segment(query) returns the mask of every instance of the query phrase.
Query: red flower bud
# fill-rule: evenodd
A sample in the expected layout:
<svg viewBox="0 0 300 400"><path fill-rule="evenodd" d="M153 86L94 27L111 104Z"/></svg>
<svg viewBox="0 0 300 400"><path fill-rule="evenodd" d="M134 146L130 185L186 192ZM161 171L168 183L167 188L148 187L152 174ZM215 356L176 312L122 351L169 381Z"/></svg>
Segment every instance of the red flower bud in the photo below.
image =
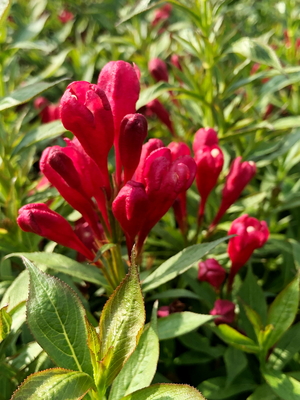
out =
<svg viewBox="0 0 300 400"><path fill-rule="evenodd" d="M152 26L156 26L157 24L166 20L170 17L172 9L172 5L168 4L165 4L164 6L156 10L154 14L154 18L151 24Z"/></svg>
<svg viewBox="0 0 300 400"><path fill-rule="evenodd" d="M193 145L193 150L195 154L204 146L209 146L209 147L213 146L218 145L218 139L216 131L212 128L200 128L195 134Z"/></svg>
<svg viewBox="0 0 300 400"><path fill-rule="evenodd" d="M207 199L210 193L217 183L218 179L223 167L224 159L222 151L216 144L212 146L203 146L199 149L195 155L195 160L197 165L196 184L201 197L201 201L199 209L199 217L203 217Z"/></svg>
<svg viewBox="0 0 300 400"><path fill-rule="evenodd" d="M139 163L134 175L134 179L135 181L144 183L143 173L146 160L151 153L155 150L164 146L163 142L159 139L150 139L149 141L142 146L142 149Z"/></svg>
<svg viewBox="0 0 300 400"><path fill-rule="evenodd" d="M170 314L170 307L168 306L162 306L158 309L157 313L157 317L159 318L166 317Z"/></svg>
<svg viewBox="0 0 300 400"><path fill-rule="evenodd" d="M182 67L180 63L180 57L176 54L172 54L172 55L170 60L173 65L178 69L181 71L182 71Z"/></svg>
<svg viewBox="0 0 300 400"><path fill-rule="evenodd" d="M94 256L92 252L81 242L72 229L71 225L61 216L57 213L51 210L43 203L39 203L35 204L29 204L22 207L19 211L19 217L17 218L17 222L21 229L27 232L32 232L62 245L73 249L79 252L90 260L93 260Z"/></svg>
<svg viewBox="0 0 300 400"><path fill-rule="evenodd" d="M82 81L70 83L62 97L60 105L61 109L61 118L63 125L75 135L88 155L94 160L99 167L105 180L105 185L108 195L110 194L110 186L107 165L107 160L108 154L113 144L114 136L114 123L111 108L105 93L98 86Z"/></svg>
<svg viewBox="0 0 300 400"><path fill-rule="evenodd" d="M147 104L147 109L156 114L159 119L169 130L172 135L175 136L175 132L172 121L170 117L169 113L167 110L159 100L155 99L148 103Z"/></svg>
<svg viewBox="0 0 300 400"><path fill-rule="evenodd" d="M147 121L143 115L139 114L127 114L123 119L121 124L119 142L119 148L121 160L124 170L124 183L131 179L139 163L141 154L142 148L143 143L147 135Z"/></svg>
<svg viewBox="0 0 300 400"><path fill-rule="evenodd" d="M189 149L188 145L183 142L172 142L166 147L169 148L171 151L172 159L173 161L180 157L180 156L189 155L191 154L190 147Z"/></svg>
<svg viewBox="0 0 300 400"><path fill-rule="evenodd" d="M215 287L218 290L224 281L226 276L226 271L221 266L217 260L213 259L208 259L198 264L199 269L198 272L198 280L207 282L211 285Z"/></svg>
<svg viewBox="0 0 300 400"><path fill-rule="evenodd" d="M75 222L75 226L74 231L77 236L85 246L89 249L93 249L93 250L96 255L97 251L97 246L95 242L95 238L93 232L87 222L82 218L79 219L79 220ZM86 258L80 253L78 253L76 257L77 261L81 262L85 261ZM103 240L104 238L104 232L102 227L99 223L99 228L103 234Z"/></svg>
<svg viewBox="0 0 300 400"><path fill-rule="evenodd" d="M253 217L251 217L246 214L233 221L229 231L228 235L236 234L237 235L229 240L228 247L228 253L232 263L229 280L232 283L234 277L241 267L248 261L255 249L262 247L268 239L269 235L269 231L265 221L260 221Z"/></svg>
<svg viewBox="0 0 300 400"><path fill-rule="evenodd" d="M74 17L73 13L69 11L64 9L65 10L62 10L58 16L59 19L62 23L66 23L73 19Z"/></svg>
<svg viewBox="0 0 300 400"><path fill-rule="evenodd" d="M118 143L119 145L119 137L121 121L126 115L135 113L136 109L136 103L139 97L140 87L139 79L137 75L136 70L131 64L121 60L119 61L112 61L106 64L100 73L98 80L98 86L103 90L104 90L111 106L114 121L115 137L114 142L115 146L116 168L116 177L117 185L120 185L121 181L121 163Z"/></svg>
<svg viewBox="0 0 300 400"><path fill-rule="evenodd" d="M166 63L162 60L158 58L153 58L155 59L150 60L148 64L148 69L153 78L154 78L157 82L162 81L168 82L169 77L168 76L168 72Z"/></svg>
<svg viewBox="0 0 300 400"><path fill-rule="evenodd" d="M242 162L242 157L237 157L233 162L230 169L228 176L227 174L225 185L222 192L222 199L220 207L218 212L211 225L210 229L217 225L220 220L227 210L239 197L246 186L254 176L256 172L256 166L253 161L249 161Z"/></svg>
<svg viewBox="0 0 300 400"><path fill-rule="evenodd" d="M48 100L46 98L42 97L38 97L34 102L34 107L38 110L40 110L40 115L42 122L42 123L46 123L61 119L60 118L60 111L59 106L54 104L50 104Z"/></svg>
<svg viewBox="0 0 300 400"><path fill-rule="evenodd" d="M223 324L230 324L234 322L235 316L235 304L228 300L225 300L219 299L215 301L214 308L210 311L210 315L217 315L221 316L217 318L214 321L216 325Z"/></svg>
<svg viewBox="0 0 300 400"><path fill-rule="evenodd" d="M117 219L126 235L128 253L130 254L134 243L135 237L138 233L146 217L149 204L148 197L145 191L145 186L141 183L133 181L128 181L125 186L121 189L117 196L112 203L112 210L115 217Z"/></svg>

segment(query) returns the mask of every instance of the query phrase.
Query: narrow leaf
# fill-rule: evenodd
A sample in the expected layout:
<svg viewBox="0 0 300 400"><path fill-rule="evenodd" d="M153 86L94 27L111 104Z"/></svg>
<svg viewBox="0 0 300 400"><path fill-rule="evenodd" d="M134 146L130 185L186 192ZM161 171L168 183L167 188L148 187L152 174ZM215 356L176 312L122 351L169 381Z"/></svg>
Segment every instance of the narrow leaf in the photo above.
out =
<svg viewBox="0 0 300 400"><path fill-rule="evenodd" d="M236 348L248 353L256 353L259 351L259 347L255 344L255 342L246 336L245 336L233 328L228 325L224 324L222 324L212 330L223 340L228 344Z"/></svg>
<svg viewBox="0 0 300 400"><path fill-rule="evenodd" d="M85 372L92 376L93 372L89 350L87 344L87 333L85 323L85 311L76 294L63 282L42 272L37 268L27 259L23 258L24 263L29 270L30 280L29 299L27 303L27 318L28 324L37 341L57 365L78 371Z"/></svg>
<svg viewBox="0 0 300 400"><path fill-rule="evenodd" d="M173 279L177 276L183 273L193 266L194 262L195 263L221 243L230 238L231 237L225 237L209 243L199 244L191 246L178 253L159 266L156 270L145 279L142 285L143 292L146 292L155 288Z"/></svg>
<svg viewBox="0 0 300 400"><path fill-rule="evenodd" d="M158 335L160 340L164 340L177 337L188 333L192 331L207 322L213 320L213 316L209 315L199 314L191 312L178 312L162 318L158 319Z"/></svg>
<svg viewBox="0 0 300 400"><path fill-rule="evenodd" d="M7 307L5 307L0 309L0 343L9 333L11 328L12 320L11 316L9 315L7 311Z"/></svg>
<svg viewBox="0 0 300 400"><path fill-rule="evenodd" d="M85 394L94 386L93 382L90 376L82 372L72 371L55 367L54 369L47 370L30 375L21 385L13 395L11 400L38 400L36 399L51 400L64 399L73 400L82 399Z"/></svg>
<svg viewBox="0 0 300 400"><path fill-rule="evenodd" d="M99 327L99 334L101 345L101 358L107 357L109 350L111 353L109 359L105 361L106 376L105 381L105 387L109 386L120 371L125 362L135 349L138 343L145 320L145 313L142 294L140 287L137 267L134 262L128 274L106 303L102 312Z"/></svg>
<svg viewBox="0 0 300 400"><path fill-rule="evenodd" d="M142 389L122 398L121 400L182 400L205 400L201 393L194 388L190 386L186 385L166 384L157 384L151 386L147 388Z"/></svg>
<svg viewBox="0 0 300 400"><path fill-rule="evenodd" d="M274 371L266 371L263 375L266 381L271 388L281 399L286 400L299 400L300 396L300 382L293 378L288 376L285 374Z"/></svg>

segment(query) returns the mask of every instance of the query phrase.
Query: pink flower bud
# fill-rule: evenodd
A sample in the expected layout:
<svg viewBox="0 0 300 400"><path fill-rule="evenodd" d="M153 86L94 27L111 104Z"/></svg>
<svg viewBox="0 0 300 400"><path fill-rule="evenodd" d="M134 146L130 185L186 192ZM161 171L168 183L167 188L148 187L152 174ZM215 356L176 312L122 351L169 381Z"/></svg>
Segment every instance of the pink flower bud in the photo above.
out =
<svg viewBox="0 0 300 400"><path fill-rule="evenodd" d="M220 220L225 213L228 209L239 197L246 186L254 176L256 172L256 166L253 161L249 161L242 162L242 157L237 157L233 162L230 169L228 176L227 174L225 185L222 192L222 198L220 207L218 212L211 225L210 229L217 225Z"/></svg>
<svg viewBox="0 0 300 400"><path fill-rule="evenodd" d="M19 217L17 218L17 222L21 229L27 232L32 232L62 245L73 249L79 252L90 260L93 260L94 256L92 252L81 242L72 229L71 225L61 216L57 213L51 210L43 203L39 203L35 204L29 204L22 207L19 211Z"/></svg>
<svg viewBox="0 0 300 400"><path fill-rule="evenodd" d="M74 17L73 13L65 9L63 10L62 10L58 16L59 19L62 23L66 23L73 19Z"/></svg>
<svg viewBox="0 0 300 400"><path fill-rule="evenodd" d="M199 209L199 217L203 217L207 199L210 193L217 183L218 179L223 167L224 159L222 151L216 144L211 146L203 146L199 149L195 155L195 160L197 165L196 184L201 197L201 201Z"/></svg>
<svg viewBox="0 0 300 400"><path fill-rule="evenodd" d="M108 154L113 144L114 138L114 126L113 117L110 105L105 93L98 86L82 81L71 83L67 88L61 100L60 106L61 110L61 118L63 125L75 135L88 155L94 160L99 167L104 177L106 189L109 195L110 187L107 165L107 160Z"/></svg>
<svg viewBox="0 0 300 400"><path fill-rule="evenodd" d="M173 161L180 157L181 156L188 155L192 154L191 153L190 149L186 143L182 142L172 142L166 147L169 148L171 150L172 160Z"/></svg>
<svg viewBox="0 0 300 400"><path fill-rule="evenodd" d="M212 128L200 128L195 134L193 145L193 150L195 154L204 146L209 146L209 147L213 146L218 145L218 139L216 131Z"/></svg>
<svg viewBox="0 0 300 400"><path fill-rule="evenodd" d="M235 316L235 304L228 300L225 300L219 299L215 301L214 308L210 311L210 315L217 315L221 316L217 318L214 321L216 325L225 324L230 324L234 322Z"/></svg>
<svg viewBox="0 0 300 400"><path fill-rule="evenodd" d="M167 67L166 63L162 60L158 58L153 58L155 59L150 60L148 64L148 69L149 71L152 76L157 82L162 81L168 82L169 79Z"/></svg>
<svg viewBox="0 0 300 400"><path fill-rule="evenodd" d="M269 231L265 221L260 221L253 217L251 217L246 214L233 221L229 231L228 235L236 234L237 235L229 240L228 247L228 253L232 263L230 274L230 280L233 280L233 278L242 266L248 261L255 249L262 247L268 239L269 235Z"/></svg>
<svg viewBox="0 0 300 400"><path fill-rule="evenodd" d="M112 203L112 210L115 217L117 219L126 235L128 252L130 255L135 238L142 226L145 220L149 206L149 201L143 184L135 181L128 181L125 186L121 189L117 196Z"/></svg>
<svg viewBox="0 0 300 400"><path fill-rule="evenodd" d="M170 307L168 306L163 306L159 307L159 308L157 312L157 317L160 318L167 317L170 313Z"/></svg>
<svg viewBox="0 0 300 400"><path fill-rule="evenodd" d="M131 179L139 163L141 154L142 148L143 143L147 135L147 121L143 115L139 114L127 114L123 119L121 125L119 141L119 148L121 160L124 170L124 183Z"/></svg>
<svg viewBox="0 0 300 400"><path fill-rule="evenodd" d="M173 123L167 110L159 100L155 99L147 103L147 109L149 110L156 115L159 119L169 130L172 135L175 136L175 131L173 125Z"/></svg>
<svg viewBox="0 0 300 400"><path fill-rule="evenodd" d="M173 65L178 69L181 71L182 71L182 67L180 63L180 57L176 54L172 54L172 55L170 60Z"/></svg>
<svg viewBox="0 0 300 400"><path fill-rule="evenodd" d="M172 9L172 5L168 4L165 4L164 6L156 10L154 14L154 18L151 24L153 26L155 26L161 22L168 20L171 14Z"/></svg>
<svg viewBox="0 0 300 400"><path fill-rule="evenodd" d="M144 183L143 173L146 160L151 153L155 150L164 146L163 142L159 139L150 139L149 141L142 146L142 149L139 163L134 175L134 179L135 181Z"/></svg>
<svg viewBox="0 0 300 400"><path fill-rule="evenodd" d="M217 260L213 259L208 259L198 264L199 269L198 272L198 280L207 282L211 285L215 287L218 290L224 281L226 276L226 271L221 266Z"/></svg>
<svg viewBox="0 0 300 400"><path fill-rule="evenodd" d="M131 64L121 60L119 61L112 61L106 64L100 73L98 80L98 86L103 90L104 90L110 103L113 116L115 133L114 143L115 145L116 169L116 177L117 185L120 185L121 181L121 163L119 149L118 145L121 121L126 115L135 113L136 109L136 103L139 97L140 87L139 79L137 75L136 70Z"/></svg>

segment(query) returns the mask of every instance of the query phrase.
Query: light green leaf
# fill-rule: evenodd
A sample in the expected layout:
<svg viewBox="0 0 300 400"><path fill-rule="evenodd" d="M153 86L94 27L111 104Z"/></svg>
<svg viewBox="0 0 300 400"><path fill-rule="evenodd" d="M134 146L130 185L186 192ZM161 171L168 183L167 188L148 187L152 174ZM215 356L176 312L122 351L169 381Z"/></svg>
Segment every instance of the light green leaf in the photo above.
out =
<svg viewBox="0 0 300 400"><path fill-rule="evenodd" d="M168 83L164 82L158 82L152 86L147 88L142 91L139 97L139 99L136 105L137 110L138 109L146 105L146 104L160 96L162 94L172 89L172 88Z"/></svg>
<svg viewBox="0 0 300 400"><path fill-rule="evenodd" d="M19 144L15 147L13 151L13 155L19 153L20 151L38 143L44 140L49 140L58 137L66 131L66 130L60 121L56 120L58 121L54 121L44 124L43 124L25 134L25 135Z"/></svg>
<svg viewBox="0 0 300 400"><path fill-rule="evenodd" d="M157 384L151 386L147 388L142 389L127 396L122 398L121 400L205 400L201 393L194 388L190 386L186 385L168 384Z"/></svg>
<svg viewBox="0 0 300 400"><path fill-rule="evenodd" d="M263 345L265 352L275 344L280 338L288 329L290 327L294 320L298 310L299 298L299 277L297 276L284 290L280 292L273 302L268 311L267 324L272 327L271 331L266 335Z"/></svg>
<svg viewBox="0 0 300 400"><path fill-rule="evenodd" d="M280 370L291 360L294 355L300 351L300 323L293 326L287 331L285 333L282 337L277 344L275 348L272 352L268 360L268 366L275 370Z"/></svg>
<svg viewBox="0 0 300 400"><path fill-rule="evenodd" d="M164 340L177 337L188 333L192 331L207 322L211 321L214 317L210 315L199 314L191 312L177 312L179 313L174 313L166 317L160 318L158 320L158 335L160 340Z"/></svg>
<svg viewBox="0 0 300 400"><path fill-rule="evenodd" d="M11 328L12 320L11 316L9 315L7 311L7 307L5 307L0 309L0 342L4 340L4 339L9 333Z"/></svg>
<svg viewBox="0 0 300 400"><path fill-rule="evenodd" d="M139 0L133 5L131 10L128 11L126 15L122 18L121 19L116 26L117 26L127 21L135 16L140 14L152 8L161 3L163 2L161 1L160 1L153 3L150 5L151 0Z"/></svg>
<svg viewBox="0 0 300 400"><path fill-rule="evenodd" d="M286 400L299 400L300 396L300 382L293 378L288 376L285 374L274 371L270 371L268 370L263 373L264 378L275 394L277 394L281 399Z"/></svg>
<svg viewBox="0 0 300 400"><path fill-rule="evenodd" d="M87 332L85 324L85 311L76 294L63 282L42 272L24 257L23 260L25 265L29 271L30 281L29 298L27 304L27 320L31 331L40 345L50 356L53 361L59 366L66 367L70 369L87 373L92 376L93 372L90 354L87 344Z"/></svg>
<svg viewBox="0 0 300 400"><path fill-rule="evenodd" d="M123 365L136 348L144 325L145 317L145 313L142 294L140 287L137 267L134 262L128 273L120 285L113 293L103 308L99 325L99 334L101 345L101 359L106 358L104 363L105 371L105 387L109 386L120 371Z"/></svg>
<svg viewBox="0 0 300 400"><path fill-rule="evenodd" d="M30 342L32 343L26 344L26 345L18 355L12 360L11 365L18 370L21 370L25 368L30 364L40 355L43 350L39 345L39 344L35 342Z"/></svg>
<svg viewBox="0 0 300 400"><path fill-rule="evenodd" d="M194 263L201 260L201 258L221 243L230 238L230 236L228 236L209 243L199 244L191 246L178 253L159 266L156 270L145 279L142 285L143 292L146 292L155 288L173 279L179 275L183 273L193 266Z"/></svg>
<svg viewBox="0 0 300 400"><path fill-rule="evenodd" d="M94 385L90 376L82 372L72 371L59 368L55 368L40 372L39 372L29 376L16 391L10 400L55 400L59 399L70 400L74 400L81 399Z"/></svg>
<svg viewBox="0 0 300 400"><path fill-rule="evenodd" d="M257 39L253 39L248 37L244 37L233 43L229 51L229 52L238 53L254 62L272 67L278 70L282 70L280 62L274 50L269 46Z"/></svg>
<svg viewBox="0 0 300 400"><path fill-rule="evenodd" d="M107 283L103 276L98 268L93 265L78 262L63 255L55 253L37 252L31 253L13 253L6 257L11 257L15 256L18 257L23 256L34 262L39 266L46 267L55 271L62 272L68 275L99 285L106 285Z"/></svg>
<svg viewBox="0 0 300 400"><path fill-rule="evenodd" d="M16 37L15 37L13 42L10 47L12 48L20 42L31 40L39 34L42 30L49 16L50 15L45 13L45 14L35 21L31 21L28 25L18 31Z"/></svg>
<svg viewBox="0 0 300 400"><path fill-rule="evenodd" d="M238 349L248 353L256 353L259 351L259 347L256 345L254 341L247 337L228 325L224 324L220 324L218 327L213 329L216 334L223 340L228 344Z"/></svg>
<svg viewBox="0 0 300 400"><path fill-rule="evenodd" d="M2 25L8 14L10 7L12 3L12 0L2 0L0 3L0 26Z"/></svg>
<svg viewBox="0 0 300 400"><path fill-rule="evenodd" d="M22 87L17 89L9 95L0 99L0 111L25 103L46 90L67 79L68 78L64 78L51 82L52 83L47 82L43 82L43 81Z"/></svg>
<svg viewBox="0 0 300 400"><path fill-rule="evenodd" d="M29 277L28 270L23 270L12 283L5 293L0 304L1 308L2 307L7 304L8 306L8 311L12 310L12 309L20 303L27 300L28 296Z"/></svg>
<svg viewBox="0 0 300 400"><path fill-rule="evenodd" d="M148 386L150 385L155 374L159 355L159 342L157 334L157 305L153 307L152 319L151 323L146 326L137 347L126 363L117 377L114 381L111 389L109 399L112 400L116 400L133 392Z"/></svg>

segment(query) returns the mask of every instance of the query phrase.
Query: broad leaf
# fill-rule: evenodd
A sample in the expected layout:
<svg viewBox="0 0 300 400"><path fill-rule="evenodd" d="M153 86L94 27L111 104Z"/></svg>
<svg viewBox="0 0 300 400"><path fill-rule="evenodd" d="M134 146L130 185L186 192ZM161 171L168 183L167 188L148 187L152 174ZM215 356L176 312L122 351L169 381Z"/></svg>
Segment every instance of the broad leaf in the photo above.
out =
<svg viewBox="0 0 300 400"><path fill-rule="evenodd" d="M9 95L0 99L0 111L22 104L30 100L41 93L50 88L61 82L66 80L66 77L61 79L57 80L50 83L48 82L40 82L28 85L17 89Z"/></svg>
<svg viewBox="0 0 300 400"><path fill-rule="evenodd" d="M266 336L263 345L265 352L275 344L285 332L290 327L294 320L298 310L299 298L299 277L297 276L275 299L269 309L267 319L267 325L271 325L271 330Z"/></svg>
<svg viewBox="0 0 300 400"><path fill-rule="evenodd" d="M7 311L7 307L5 307L0 309L0 342L9 334L11 327L12 322L12 318L11 317Z"/></svg>
<svg viewBox="0 0 300 400"><path fill-rule="evenodd" d="M228 347L226 351L225 350L224 358L227 374L227 380L226 382L227 386L231 385L235 378L246 368L247 364L247 359L244 353L244 352L241 351L233 347Z"/></svg>
<svg viewBox="0 0 300 400"><path fill-rule="evenodd" d="M23 258L25 264L29 271L30 281L29 298L27 304L27 320L30 328L37 341L57 365L77 371L82 371L92 376L93 372L90 354L87 344L87 333L85 323L85 311L77 296L69 286L57 279L42 272L27 259Z"/></svg>
<svg viewBox="0 0 300 400"><path fill-rule="evenodd" d="M274 50L269 46L262 42L257 39L253 39L248 37L244 37L232 44L230 51L236 53L240 54L254 62L272 67L279 70L283 70L282 69L280 62Z"/></svg>
<svg viewBox="0 0 300 400"><path fill-rule="evenodd" d="M106 376L104 384L105 387L109 386L120 371L123 365L136 348L144 325L145 317L145 313L142 294L141 292L137 267L134 262L129 272L120 285L113 293L103 308L99 325L99 334L101 345L101 359L106 358L102 361Z"/></svg>
<svg viewBox="0 0 300 400"><path fill-rule="evenodd" d="M146 326L137 347L126 363L117 377L114 381L111 389L109 399L112 400L116 400L133 392L148 386L150 385L155 374L159 355L159 342L157 334L157 304L153 309L151 323Z"/></svg>
<svg viewBox="0 0 300 400"><path fill-rule="evenodd" d="M248 381L244 382L238 382L234 384L227 386L225 377L216 377L207 380L201 383L198 388L208 400L222 400L234 398L242 399L246 398L241 393L252 391L256 388L256 384ZM240 397L236 397L237 394Z"/></svg>
<svg viewBox="0 0 300 400"><path fill-rule="evenodd" d="M127 396L122 398L121 400L205 400L201 393L194 388L190 386L186 385L164 384L157 384L151 386L147 388L142 389Z"/></svg>
<svg viewBox="0 0 300 400"><path fill-rule="evenodd" d="M156 270L145 279L142 285L143 292L146 292L155 288L173 279L177 276L183 273L193 266L193 264L198 261L213 249L221 243L230 238L231 237L225 237L209 243L199 244L191 246L178 253L159 266Z"/></svg>
<svg viewBox="0 0 300 400"><path fill-rule="evenodd" d="M43 266L54 270L55 271L62 272L68 275L99 285L107 285L106 281L98 268L92 265L85 263L80 263L63 255L55 253L37 252L31 253L13 253L8 256L11 257L16 256L18 257L23 256L34 262L39 266Z"/></svg>
<svg viewBox="0 0 300 400"><path fill-rule="evenodd" d="M281 400L266 383L262 385L258 386L256 390L246 399L248 400Z"/></svg>
<svg viewBox="0 0 300 400"><path fill-rule="evenodd" d="M94 385L90 376L82 372L72 371L55 367L54 369L47 370L30 375L17 390L12 397L11 400L38 400L36 399L51 400L63 399L74 400L81 399Z"/></svg>
<svg viewBox="0 0 300 400"><path fill-rule="evenodd" d="M158 335L160 340L164 340L177 337L188 333L192 331L207 322L211 321L214 317L210 315L199 314L190 312L177 312L179 313L174 313L166 317L160 318L158 321Z"/></svg>
<svg viewBox="0 0 300 400"><path fill-rule="evenodd" d="M300 382L293 378L281 373L274 371L267 371L263 373L263 375L266 381L276 395L277 394L282 400L299 400L300 396Z"/></svg>
<svg viewBox="0 0 300 400"><path fill-rule="evenodd" d="M253 340L242 334L233 328L228 325L224 324L220 324L217 328L213 328L214 332L223 340L228 344L238 349L248 353L257 353L259 350L259 348Z"/></svg>

